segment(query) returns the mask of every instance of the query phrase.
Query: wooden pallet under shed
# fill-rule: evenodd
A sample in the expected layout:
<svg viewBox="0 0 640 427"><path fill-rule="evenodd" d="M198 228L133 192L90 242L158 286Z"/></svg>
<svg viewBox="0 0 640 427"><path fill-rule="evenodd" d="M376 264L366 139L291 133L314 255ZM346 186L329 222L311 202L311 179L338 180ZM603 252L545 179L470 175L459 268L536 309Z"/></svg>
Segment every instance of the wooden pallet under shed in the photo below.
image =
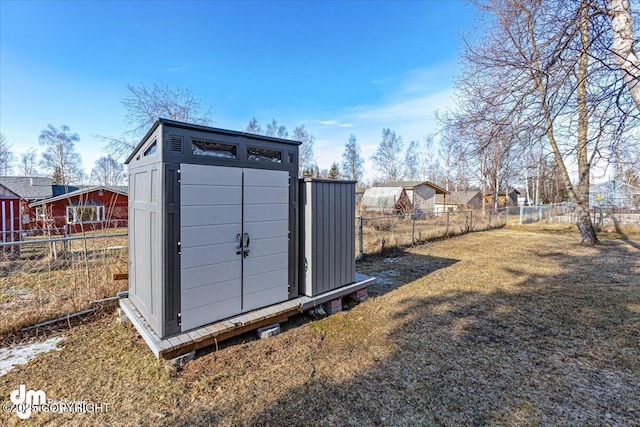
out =
<svg viewBox="0 0 640 427"><path fill-rule="evenodd" d="M349 295L375 284L375 278L356 273L356 282L352 284L312 297L304 296L245 313L162 339L157 335L128 298L120 299L121 308L153 352L158 358L169 359L221 342L234 336L272 324L285 321L292 315L305 312L327 302Z"/></svg>

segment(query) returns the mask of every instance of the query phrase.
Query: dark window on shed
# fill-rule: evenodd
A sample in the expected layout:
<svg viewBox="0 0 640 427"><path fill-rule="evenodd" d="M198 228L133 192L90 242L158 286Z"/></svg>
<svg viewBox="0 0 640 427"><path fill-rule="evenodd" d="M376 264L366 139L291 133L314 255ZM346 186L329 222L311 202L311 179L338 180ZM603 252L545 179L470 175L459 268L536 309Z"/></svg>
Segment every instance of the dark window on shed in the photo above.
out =
<svg viewBox="0 0 640 427"><path fill-rule="evenodd" d="M157 144L155 140L154 140L152 144L144 151L143 156L145 157L156 153L157 149Z"/></svg>
<svg viewBox="0 0 640 427"><path fill-rule="evenodd" d="M267 162L276 163L282 163L282 152L278 150L273 150L264 148L252 147L247 147L247 159L253 161Z"/></svg>
<svg viewBox="0 0 640 427"><path fill-rule="evenodd" d="M295 157L293 152L288 152L288 163L294 163Z"/></svg>
<svg viewBox="0 0 640 427"><path fill-rule="evenodd" d="M237 146L232 144L225 144L219 142L195 139L192 139L192 154L196 155L232 159L237 159Z"/></svg>

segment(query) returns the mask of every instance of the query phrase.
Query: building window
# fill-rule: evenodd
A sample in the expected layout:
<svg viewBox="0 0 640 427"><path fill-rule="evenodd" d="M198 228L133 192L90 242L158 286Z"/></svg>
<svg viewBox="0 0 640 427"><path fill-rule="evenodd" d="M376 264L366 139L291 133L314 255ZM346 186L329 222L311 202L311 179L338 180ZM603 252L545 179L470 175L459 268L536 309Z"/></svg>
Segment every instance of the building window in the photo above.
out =
<svg viewBox="0 0 640 427"><path fill-rule="evenodd" d="M46 218L46 206L42 205L44 206L37 206L36 209L36 220L39 221L44 221Z"/></svg>
<svg viewBox="0 0 640 427"><path fill-rule="evenodd" d="M237 146L232 144L228 144L212 141L194 139L191 141L192 145L192 154L200 156L216 157L230 159L237 159Z"/></svg>
<svg viewBox="0 0 640 427"><path fill-rule="evenodd" d="M277 150L272 150L264 148L252 147L247 147L247 159L252 161L256 161L276 163L282 163L282 152Z"/></svg>
<svg viewBox="0 0 640 427"><path fill-rule="evenodd" d="M157 150L157 144L155 140L154 140L150 146L144 151L143 155L144 157L155 154Z"/></svg>
<svg viewBox="0 0 640 427"><path fill-rule="evenodd" d="M105 220L105 211L104 206L94 205L75 205L75 206L66 206L66 215L68 224L101 222Z"/></svg>

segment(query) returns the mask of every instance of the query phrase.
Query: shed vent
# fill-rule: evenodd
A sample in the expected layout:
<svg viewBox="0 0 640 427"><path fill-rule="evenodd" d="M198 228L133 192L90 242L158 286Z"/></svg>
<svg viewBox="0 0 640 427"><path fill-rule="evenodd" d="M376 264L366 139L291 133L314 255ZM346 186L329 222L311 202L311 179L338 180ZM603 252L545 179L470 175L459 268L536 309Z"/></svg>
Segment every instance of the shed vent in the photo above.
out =
<svg viewBox="0 0 640 427"><path fill-rule="evenodd" d="M170 136L170 151L173 152L181 153L182 152L182 148L183 138L180 136L171 135L173 136Z"/></svg>

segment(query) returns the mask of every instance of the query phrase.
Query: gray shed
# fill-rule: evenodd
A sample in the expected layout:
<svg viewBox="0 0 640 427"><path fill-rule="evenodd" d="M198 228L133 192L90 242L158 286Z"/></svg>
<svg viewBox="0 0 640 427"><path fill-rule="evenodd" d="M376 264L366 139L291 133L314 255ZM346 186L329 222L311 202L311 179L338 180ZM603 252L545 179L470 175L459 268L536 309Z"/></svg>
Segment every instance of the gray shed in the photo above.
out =
<svg viewBox="0 0 640 427"><path fill-rule="evenodd" d="M300 241L300 255L301 259L300 274L300 294L312 297L351 284L355 281L355 181L329 180L307 178L300 181Z"/></svg>
<svg viewBox="0 0 640 427"><path fill-rule="evenodd" d="M195 125L161 119L156 122L126 161L129 168L129 299L160 338L197 328L225 318L298 297L298 142Z"/></svg>

